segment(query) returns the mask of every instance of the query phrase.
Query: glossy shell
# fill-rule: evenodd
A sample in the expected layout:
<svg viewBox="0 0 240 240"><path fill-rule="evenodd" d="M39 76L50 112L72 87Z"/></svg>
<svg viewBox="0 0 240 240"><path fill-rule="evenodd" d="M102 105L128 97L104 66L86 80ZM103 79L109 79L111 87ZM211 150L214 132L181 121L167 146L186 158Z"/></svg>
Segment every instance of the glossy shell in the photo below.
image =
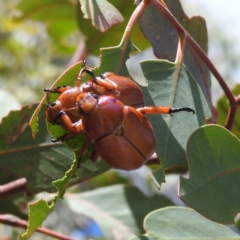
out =
<svg viewBox="0 0 240 240"><path fill-rule="evenodd" d="M104 96L100 97L98 103L95 107L93 111L89 114L85 116L82 116L82 122L84 131L88 136L89 137L94 140L98 139L112 133L117 130L118 127L121 126L121 123L123 119L123 111L124 107L123 103L116 99L116 98Z"/></svg>
<svg viewBox="0 0 240 240"><path fill-rule="evenodd" d="M152 126L145 116L132 107L126 107L118 100L116 98L103 96L99 98L99 103L91 114L82 117L83 128L85 132L90 138L94 140L94 146L101 158L111 166L117 169L130 170L137 169L147 162L154 152L155 146L156 145L155 138Z"/></svg>

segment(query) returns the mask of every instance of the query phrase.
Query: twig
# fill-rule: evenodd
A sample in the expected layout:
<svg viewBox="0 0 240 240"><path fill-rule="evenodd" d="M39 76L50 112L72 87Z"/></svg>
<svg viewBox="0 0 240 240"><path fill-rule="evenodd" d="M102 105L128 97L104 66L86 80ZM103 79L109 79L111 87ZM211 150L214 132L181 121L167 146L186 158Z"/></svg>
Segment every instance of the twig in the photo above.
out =
<svg viewBox="0 0 240 240"><path fill-rule="evenodd" d="M239 104L240 106L239 96L237 97L235 97L235 103L232 105L230 105L230 109L229 109L226 121L226 123L225 127L230 130L231 129L232 129L234 123L234 119L235 120L238 108Z"/></svg>
<svg viewBox="0 0 240 240"><path fill-rule="evenodd" d="M8 225L14 227L18 227L22 228L27 229L28 225L28 222L24 220L18 218L12 215L7 214L4 214L0 215L0 223ZM61 234L52 230L43 227L35 230L36 231L55 238L57 239L66 240L74 240L74 239L63 234Z"/></svg>
<svg viewBox="0 0 240 240"><path fill-rule="evenodd" d="M126 27L121 41L119 45L123 46L122 47L122 54L121 54L119 62L122 63L124 58L124 55L126 51L130 38L132 30L134 26L134 25L138 19L141 15L144 10L148 5L149 4L149 0L144 0L140 2L140 3L136 8L132 14ZM120 72L121 66L120 64L118 67L117 74Z"/></svg>
<svg viewBox="0 0 240 240"><path fill-rule="evenodd" d="M20 178L22 179L15 180L11 182L4 185L0 186L0 200L4 199L5 198L9 197L13 195L21 193L25 193L25 194L29 195L29 193L27 187L27 179L25 178Z"/></svg>

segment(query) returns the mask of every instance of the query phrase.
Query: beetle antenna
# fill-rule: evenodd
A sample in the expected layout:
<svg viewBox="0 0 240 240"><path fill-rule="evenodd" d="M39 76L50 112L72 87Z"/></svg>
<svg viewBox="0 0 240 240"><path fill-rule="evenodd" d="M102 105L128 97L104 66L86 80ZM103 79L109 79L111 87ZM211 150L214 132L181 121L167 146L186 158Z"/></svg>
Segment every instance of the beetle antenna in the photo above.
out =
<svg viewBox="0 0 240 240"><path fill-rule="evenodd" d="M179 112L185 111L188 112L193 112L191 113L195 114L195 112L192 108L188 107L183 107L181 108L171 108L169 112L169 114Z"/></svg>
<svg viewBox="0 0 240 240"><path fill-rule="evenodd" d="M49 94L47 93L52 93L52 90L48 89L44 89L45 94L46 92L46 98L49 105Z"/></svg>

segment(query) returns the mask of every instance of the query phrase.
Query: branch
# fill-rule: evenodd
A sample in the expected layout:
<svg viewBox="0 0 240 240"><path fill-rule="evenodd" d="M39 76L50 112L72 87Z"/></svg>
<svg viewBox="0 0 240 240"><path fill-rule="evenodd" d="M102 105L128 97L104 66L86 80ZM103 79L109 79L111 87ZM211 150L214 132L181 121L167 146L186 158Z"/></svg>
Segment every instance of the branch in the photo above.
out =
<svg viewBox="0 0 240 240"><path fill-rule="evenodd" d="M140 3L135 9L130 18L126 27L121 41L119 45L122 46L122 51L119 62L122 63L124 58L124 55L125 53L130 39L131 33L135 23L136 23L138 19L141 15L144 10L148 5L149 4L149 0L144 0L140 2ZM121 65L118 66L117 75L120 71Z"/></svg>
<svg viewBox="0 0 240 240"><path fill-rule="evenodd" d="M226 123L226 128L228 129L232 129L234 122L234 121L236 117L238 108L240 105L240 95L236 97L235 98L235 104L231 106L228 112Z"/></svg>
<svg viewBox="0 0 240 240"><path fill-rule="evenodd" d="M1 215L0 216L0 223L14 227L18 227L22 228L27 229L28 225L28 222L24 220L18 218L12 215L7 214L3 214ZM52 230L43 227L35 230L36 231L55 238L63 240L74 240L74 239L63 234L58 233Z"/></svg>
<svg viewBox="0 0 240 240"><path fill-rule="evenodd" d="M20 178L22 179L15 180L11 182L4 185L0 186L0 200L4 199L5 198L9 197L16 194L23 193L27 195L29 195L29 192L27 188L27 179L25 178Z"/></svg>

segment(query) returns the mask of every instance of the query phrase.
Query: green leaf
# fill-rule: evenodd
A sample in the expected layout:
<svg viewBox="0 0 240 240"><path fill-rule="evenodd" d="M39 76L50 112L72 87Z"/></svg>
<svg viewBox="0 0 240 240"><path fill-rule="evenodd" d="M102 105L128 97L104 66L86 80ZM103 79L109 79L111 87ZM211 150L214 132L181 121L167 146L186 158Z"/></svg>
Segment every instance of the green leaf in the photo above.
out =
<svg viewBox="0 0 240 240"><path fill-rule="evenodd" d="M108 72L112 72L118 75L129 77L129 74L126 66L126 62L130 57L130 53L134 51L138 51L138 50L131 41L126 42L122 41L118 46L115 46L106 48L102 48L100 49L101 55L101 63L100 67L95 69L95 75L99 75L101 73Z"/></svg>
<svg viewBox="0 0 240 240"><path fill-rule="evenodd" d="M157 58L161 59L165 59L171 61L175 61L178 42L179 37L177 32L166 17L162 14L153 6L150 3L139 19L139 23L140 27L143 32L145 37L149 40L153 48L154 53ZM208 48L208 43L207 30L205 20L201 17L194 17L190 18L186 16L179 1L165 0L166 4L173 15L188 32L202 48L206 53ZM207 67L193 50L186 44L184 56L184 63L190 72L196 80L201 88L207 101L210 107L212 106L211 99L211 86L210 73Z"/></svg>
<svg viewBox="0 0 240 240"><path fill-rule="evenodd" d="M205 120L210 117L210 111L201 90L192 76L184 66L182 66L178 73L177 66L173 63L161 60L149 60L141 62L141 65L144 75L148 82L148 87L143 89L145 100L145 106L150 106L154 105L158 106L183 107L192 107L196 112L195 116L194 114L184 112L173 114L173 117L169 115L162 116L158 115L147 115L153 125L155 134L156 135L157 145L156 151L162 162L164 169L176 168L187 168L187 163L185 155L186 143L190 134L200 126L204 124Z"/></svg>
<svg viewBox="0 0 240 240"><path fill-rule="evenodd" d="M27 229L25 233L22 234L20 239L25 239L29 238L32 233L38 228L41 227L41 226L43 222L52 211L54 210L55 204L59 198L63 198L64 193L67 186L74 174L78 164L76 160L75 160L72 165L70 169L66 172L64 177L63 178L53 182L53 183L56 187L58 191L53 200L52 205L51 203L50 207L46 201L41 199L36 202L28 204L30 208L29 213L29 224Z"/></svg>
<svg viewBox="0 0 240 240"><path fill-rule="evenodd" d="M240 213L238 213L235 219L235 224L236 228L240 231Z"/></svg>
<svg viewBox="0 0 240 240"><path fill-rule="evenodd" d="M83 11L84 15L83 17L86 19L91 19L94 27L101 32L105 32L106 31L113 26L118 24L122 22L123 18L120 12L111 4L107 1L106 0L88 1L84 0L80 0L81 6L81 10Z"/></svg>
<svg viewBox="0 0 240 240"><path fill-rule="evenodd" d="M23 177L27 177L27 184L28 192L32 195L44 191L55 192L56 188L52 185L52 181L56 180L63 177L65 172L69 169L74 159L73 151L69 150L64 144L51 142L51 137L46 128L46 124L44 110L40 111L39 118L39 133L34 141L31 135L31 131L28 125L30 118L37 106L37 104L26 106L18 111L12 111L7 117L3 118L2 122L0 125L0 184L4 184ZM99 174L110 168L103 162L92 163L91 161L86 161L76 172L78 179L72 179L71 185L77 182L83 181ZM76 142L75 144L80 147L80 143Z"/></svg>
<svg viewBox="0 0 240 240"><path fill-rule="evenodd" d="M163 196L156 194L152 196L144 196L136 187L124 187L122 184L103 188L83 193L76 196L68 193L64 196L73 211L91 217L101 228L106 239L113 239L116 234L123 239L127 239L133 235L143 232L142 223L145 216L148 212L161 207L165 207L173 204L172 202Z"/></svg>
<svg viewBox="0 0 240 240"><path fill-rule="evenodd" d="M110 169L110 166L105 163L104 161L100 160L95 163L93 163L89 160L81 164L81 167L77 169L76 174L78 177L79 178L75 180L78 182L82 182L89 179L94 177ZM89 159L89 157L85 157L85 159ZM78 180L82 179L81 180L81 181Z"/></svg>
<svg viewBox="0 0 240 240"><path fill-rule="evenodd" d="M61 0L44 0L36 2L33 4L31 0L21 0L16 7L24 14L19 17L24 18L31 18L34 20L46 21L47 22L50 20L56 20L56 17L60 17L68 19L67 18L72 16L72 12L69 10L69 6L71 6L70 2L69 1Z"/></svg>
<svg viewBox="0 0 240 240"><path fill-rule="evenodd" d="M110 2L113 4L123 16L125 20L120 24L116 25L104 33L100 32L92 26L91 21L84 19L81 11L77 11L77 19L79 27L82 33L87 36L86 41L86 47L89 53L99 56L99 48L104 48L108 46L114 46L118 44L121 40L127 24L135 8L134 4L131 3L127 0L115 0ZM139 26L135 26L132 32L131 37L132 41L137 43L138 48L142 49L146 49L149 45L148 41L146 41L138 27Z"/></svg>
<svg viewBox="0 0 240 240"><path fill-rule="evenodd" d="M85 40L86 46L86 50L92 54L99 55L99 49L106 46L111 46L115 45L121 41L124 30L131 15L135 8L134 4L129 4L129 0L115 0L111 3L116 8L114 11L116 13L116 9L121 13L124 17L124 21L120 24L114 26L105 33L100 32L93 26L91 21L84 18L80 8L79 0L75 5L71 1L63 0L46 0L39 2L27 0L23 0L15 7L22 12L22 15L14 19L23 20L30 19L46 23L48 33L54 41L54 47L57 47L61 51L65 53L71 53L75 50L75 46L70 44L67 38L77 30L77 22L82 34L79 38L80 41ZM136 42L139 48L145 49L150 45L143 36L138 26L135 26L131 35L132 40ZM102 12L101 19L109 18L112 14L106 13L106 9ZM97 11L94 11L92 17L98 26L97 20L99 16ZM97 3L105 6L106 2L101 0ZM112 26L115 21L111 18L110 22ZM92 1L94 6L96 6L95 1ZM83 35L88 37L83 39ZM75 9L78 15L74 12ZM107 11L109 11L108 6Z"/></svg>
<svg viewBox="0 0 240 240"><path fill-rule="evenodd" d="M239 172L240 166L240 143L238 139L226 129L218 125L207 125L196 130L189 139L187 147L187 155L190 171L190 179L180 178L180 198L188 205L206 217L214 221L225 224L229 224L234 223L234 218L240 211L240 207L239 203L240 195L239 187L240 183L240 176Z"/></svg>
<svg viewBox="0 0 240 240"><path fill-rule="evenodd" d="M29 224L28 228L25 233L23 233L19 239L22 240L28 239L35 230L41 226L43 222L51 211L53 210L53 208L49 206L45 200L40 199L40 200L30 204L29 207L30 207L29 214Z"/></svg>
<svg viewBox="0 0 240 240"><path fill-rule="evenodd" d="M222 97L221 97L217 103L217 105L216 109L218 114L217 123L223 126L225 126L228 114L228 110L230 109L229 103L225 95ZM231 131L234 134L239 138L240 138L240 118L238 117L240 112L240 111L239 107L236 114L236 117L232 128ZM231 90L234 95L236 96L240 95L240 85L237 85Z"/></svg>
<svg viewBox="0 0 240 240"><path fill-rule="evenodd" d="M56 190L52 185L52 181L57 179L63 176L65 171L70 167L73 157L73 153L61 144L52 144L50 141L50 136L46 129L44 112L41 110L39 117L39 135L34 141L31 135L31 131L28 124L30 118L37 105L26 106L18 111L12 111L7 117L3 118L2 122L0 125L0 173L0 183L3 184L23 177L27 177L27 186L29 194L33 194L44 191L48 191L52 192Z"/></svg>
<svg viewBox="0 0 240 240"><path fill-rule="evenodd" d="M23 0L18 3L17 8L23 13L18 18L18 20L22 20L31 19L35 21L40 21L46 23L48 33L54 40L54 47L58 46L60 50L61 49L65 49L66 53L73 52L75 46L71 46L68 42L63 40L72 33L77 30L77 26L75 18L74 5L70 1L62 0L45 0L39 1Z"/></svg>
<svg viewBox="0 0 240 240"><path fill-rule="evenodd" d="M106 6L107 2L103 1L98 1L98 5L104 6L103 12L101 16L102 20L110 17L108 23L113 27L104 33L100 32L93 26L91 21L84 19L78 0L76 5L72 1L62 0L44 0L39 2L28 0L23 0L15 7L22 12L22 15L15 19L20 20L25 20L30 19L42 22L46 24L48 33L54 41L54 46L64 53L71 53L75 50L75 45L71 45L66 39L77 30L78 26L82 34L88 37L85 39L82 37L78 39L81 41L85 40L86 50L92 54L99 55L99 49L103 47L116 45L121 41L124 30L131 15L134 10L135 6L127 0L115 0L110 4L113 4L115 8L114 13L116 13L116 8L123 15L124 21L120 24L112 26L120 21L120 17L118 17L116 22L115 17L108 13L109 9L106 10ZM139 48L145 49L150 45L144 38L138 27L134 27L131 37L132 40L137 42ZM98 23L98 16L95 7L92 18L96 25L100 27ZM96 1L92 1L94 6L96 7ZM109 27L104 25L105 29Z"/></svg>
<svg viewBox="0 0 240 240"><path fill-rule="evenodd" d="M182 207L168 207L154 211L147 215L144 221L144 228L147 232L142 236L137 236L130 239L132 240L136 240L140 239L145 240L152 240L159 239L163 240L166 239L177 240L182 239L186 240L199 239L239 239L239 235L230 230L228 227L215 223L203 217L191 209Z"/></svg>
<svg viewBox="0 0 240 240"><path fill-rule="evenodd" d="M165 182L165 173L162 165L160 165L162 166L157 169L149 173L149 176L156 187L160 190L161 186L162 185L160 184Z"/></svg>

